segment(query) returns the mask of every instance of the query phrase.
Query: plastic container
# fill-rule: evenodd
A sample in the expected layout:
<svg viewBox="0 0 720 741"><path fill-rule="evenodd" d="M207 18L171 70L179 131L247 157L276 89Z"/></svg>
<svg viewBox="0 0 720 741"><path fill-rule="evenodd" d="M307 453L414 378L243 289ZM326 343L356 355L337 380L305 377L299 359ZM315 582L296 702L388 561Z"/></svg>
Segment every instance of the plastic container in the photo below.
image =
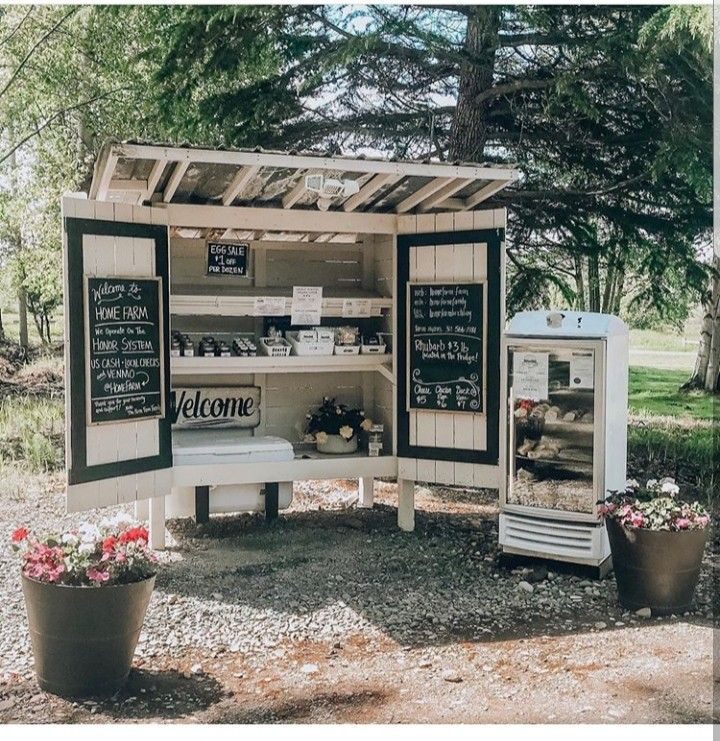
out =
<svg viewBox="0 0 720 741"><path fill-rule="evenodd" d="M333 354L335 345L332 336L328 339L309 341L300 341L297 337L298 332L292 331L287 331L286 336L292 348L292 354L300 356L325 356Z"/></svg>
<svg viewBox="0 0 720 741"><path fill-rule="evenodd" d="M284 357L289 356L292 348L291 344L284 338L275 338L261 337L259 340L259 349L261 354L264 355L274 357Z"/></svg>

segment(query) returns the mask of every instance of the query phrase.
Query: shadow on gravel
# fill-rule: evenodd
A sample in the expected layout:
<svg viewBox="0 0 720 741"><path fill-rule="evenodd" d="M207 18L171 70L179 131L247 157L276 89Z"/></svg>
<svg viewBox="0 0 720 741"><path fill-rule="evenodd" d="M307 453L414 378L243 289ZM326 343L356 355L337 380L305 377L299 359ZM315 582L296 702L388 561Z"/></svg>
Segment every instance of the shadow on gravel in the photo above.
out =
<svg viewBox="0 0 720 741"><path fill-rule="evenodd" d="M197 525L190 519L168 522L184 559L167 565L158 576L157 587L166 592L283 614L288 618L305 616L329 606L345 605L399 644L413 647L436 646L462 641L493 642L523 637L568 635L589 630L598 622L611 631L609 617L622 623L626 619L618 603L614 579L582 582L589 577L567 573L569 569L553 564L549 566L557 575L555 583L566 593L557 609L544 602L542 589L536 584L534 594L527 595L517 586L522 578L498 561L497 519L487 515L417 510L415 532L401 533L396 524L397 510L391 506L377 503L372 509L288 512L273 522L266 522L261 514L214 517L207 524ZM698 613L683 620L705 623ZM191 570L184 561L192 560Z"/></svg>
<svg viewBox="0 0 720 741"><path fill-rule="evenodd" d="M357 692L339 692L317 693L310 697L292 698L277 704L255 707L233 708L221 713L211 722L241 724L274 723L308 722L313 723L343 723L373 722L366 716L388 700L388 694L380 691L361 691Z"/></svg>
<svg viewBox="0 0 720 741"><path fill-rule="evenodd" d="M124 688L109 698L90 698L78 701L79 707L88 710L95 708L95 712L116 719L175 719L190 715L209 708L227 696L220 683L212 677L206 674L194 675L189 678L175 670L150 671L142 669L133 669Z"/></svg>

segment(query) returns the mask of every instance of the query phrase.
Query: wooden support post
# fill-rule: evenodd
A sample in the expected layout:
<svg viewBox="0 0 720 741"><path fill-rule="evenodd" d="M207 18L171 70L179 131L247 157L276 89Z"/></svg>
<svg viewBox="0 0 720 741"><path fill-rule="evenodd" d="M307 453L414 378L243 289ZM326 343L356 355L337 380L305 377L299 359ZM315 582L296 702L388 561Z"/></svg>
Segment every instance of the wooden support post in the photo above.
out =
<svg viewBox="0 0 720 741"><path fill-rule="evenodd" d="M362 508L372 508L374 501L374 479L371 477L362 477L359 479L358 498L358 506Z"/></svg>
<svg viewBox="0 0 720 741"><path fill-rule="evenodd" d="M398 479L398 525L401 530L408 532L413 531L415 526L414 493L415 481L406 479Z"/></svg>
<svg viewBox="0 0 720 741"><path fill-rule="evenodd" d="M209 486L195 486L195 520L197 524L200 524L209 522Z"/></svg>
<svg viewBox="0 0 720 741"><path fill-rule="evenodd" d="M265 516L268 521L277 519L279 506L279 485L277 482L265 483Z"/></svg>
<svg viewBox="0 0 720 741"><path fill-rule="evenodd" d="M135 500L135 519L141 522L147 522L149 519L149 514L150 510L149 505L149 499L145 499L141 500Z"/></svg>
<svg viewBox="0 0 720 741"><path fill-rule="evenodd" d="M153 549L165 549L165 496L150 498L149 511L149 523L150 547Z"/></svg>

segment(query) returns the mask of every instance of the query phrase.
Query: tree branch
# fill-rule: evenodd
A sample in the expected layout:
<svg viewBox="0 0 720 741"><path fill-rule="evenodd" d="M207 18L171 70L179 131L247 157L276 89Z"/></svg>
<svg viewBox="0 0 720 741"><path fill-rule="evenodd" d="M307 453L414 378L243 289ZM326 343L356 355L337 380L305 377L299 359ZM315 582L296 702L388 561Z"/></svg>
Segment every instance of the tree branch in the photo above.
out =
<svg viewBox="0 0 720 741"><path fill-rule="evenodd" d="M73 111L80 109L100 100L109 97L115 93L130 89L127 87L122 87L94 96L89 99L75 105L61 109L57 111L12 147L0 157L0 165L12 156L16 151L33 138L38 135L55 121L62 116Z"/></svg>
<svg viewBox="0 0 720 741"><path fill-rule="evenodd" d="M35 43L14 71L5 85L0 91L0 98L4 95L38 48L69 18L80 8L74 7L64 16L48 31Z"/></svg>

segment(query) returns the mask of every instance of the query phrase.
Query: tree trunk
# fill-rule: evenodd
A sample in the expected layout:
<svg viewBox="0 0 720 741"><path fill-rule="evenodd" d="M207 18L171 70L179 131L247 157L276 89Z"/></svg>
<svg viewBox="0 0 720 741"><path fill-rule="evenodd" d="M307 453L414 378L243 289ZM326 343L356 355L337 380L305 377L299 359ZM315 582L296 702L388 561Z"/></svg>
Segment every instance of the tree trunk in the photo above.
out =
<svg viewBox="0 0 720 741"><path fill-rule="evenodd" d="M494 78L495 56L498 45L498 38L501 10L499 6L478 5L469 7L469 11L464 46L464 59L460 66L457 106L450 134L449 159L481 162L485 160L484 151L487 135L486 115L490 102L486 100L479 100L479 95L492 87Z"/></svg>
<svg viewBox="0 0 720 741"><path fill-rule="evenodd" d="M612 304L615 284L616 269L611 255L608 264L606 274L605 285L603 293L602 306L601 312L605 313L609 313Z"/></svg>
<svg viewBox="0 0 720 741"><path fill-rule="evenodd" d="M576 296L576 309L579 311L585 311L586 307L585 296L585 289L583 271L582 255L576 253L573 255L575 270Z"/></svg>
<svg viewBox="0 0 720 741"><path fill-rule="evenodd" d="M29 344L27 316L27 298L25 289L21 287L18 293L19 325L19 340L21 347L28 348Z"/></svg>
<svg viewBox="0 0 720 741"><path fill-rule="evenodd" d="M594 312L601 312L600 295L600 282L598 258L597 252L588 256L588 287L589 311Z"/></svg>
<svg viewBox="0 0 720 741"><path fill-rule="evenodd" d="M613 300L609 312L616 315L619 315L621 306L621 300L623 295L625 276L625 264L622 263L616 275L615 287L614 291Z"/></svg>
<svg viewBox="0 0 720 741"><path fill-rule="evenodd" d="M711 288L706 295L704 306L705 311L701 328L700 338L694 371L691 377L681 388L685 389L702 388L712 391L720 391L720 278L716 273L712 279ZM715 257L713 266L716 271L720 269L720 257Z"/></svg>

